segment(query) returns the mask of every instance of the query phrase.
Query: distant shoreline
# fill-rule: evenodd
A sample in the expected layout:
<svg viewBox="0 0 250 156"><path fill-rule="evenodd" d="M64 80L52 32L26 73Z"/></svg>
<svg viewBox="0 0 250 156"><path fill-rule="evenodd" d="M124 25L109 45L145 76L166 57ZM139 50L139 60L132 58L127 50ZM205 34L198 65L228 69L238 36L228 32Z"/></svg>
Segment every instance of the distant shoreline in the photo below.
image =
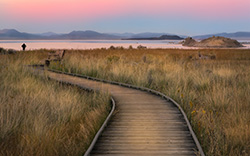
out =
<svg viewBox="0 0 250 156"><path fill-rule="evenodd" d="M111 46L118 47L128 48L131 46L136 49L139 45L141 45L148 48L149 49L201 49L196 47L195 48L191 47L185 47L181 45L179 40L0 40L0 47L7 49L21 50L21 44L25 43L27 46L27 50L44 49L68 49L85 50L106 48L110 48ZM240 48L236 48L239 49L250 49L250 44L245 44L243 45L246 47ZM250 43L250 40L246 40L243 42L248 42Z"/></svg>
<svg viewBox="0 0 250 156"><path fill-rule="evenodd" d="M153 38L129 38L127 39L120 39L123 40L179 40L180 41L184 39L167 39Z"/></svg>

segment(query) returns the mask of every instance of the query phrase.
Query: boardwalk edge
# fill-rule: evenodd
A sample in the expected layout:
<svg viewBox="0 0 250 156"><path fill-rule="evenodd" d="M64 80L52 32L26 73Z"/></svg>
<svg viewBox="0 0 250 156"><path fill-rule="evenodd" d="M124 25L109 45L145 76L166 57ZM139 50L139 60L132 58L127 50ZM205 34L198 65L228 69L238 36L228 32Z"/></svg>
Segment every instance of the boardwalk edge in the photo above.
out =
<svg viewBox="0 0 250 156"><path fill-rule="evenodd" d="M85 153L84 156L89 156L90 154L90 153L94 147L94 146L96 143L99 137L102 133L104 129L107 125L112 116L115 109L115 104L116 106L115 99L114 101L113 97L111 97L112 105L112 109L108 116L101 127L96 134L89 147Z"/></svg>

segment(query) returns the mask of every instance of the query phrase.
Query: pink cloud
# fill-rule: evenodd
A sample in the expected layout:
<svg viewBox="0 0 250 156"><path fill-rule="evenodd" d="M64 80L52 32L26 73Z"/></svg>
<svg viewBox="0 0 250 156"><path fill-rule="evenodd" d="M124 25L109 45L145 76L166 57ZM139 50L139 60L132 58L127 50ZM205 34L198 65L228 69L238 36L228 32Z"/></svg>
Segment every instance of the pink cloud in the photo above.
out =
<svg viewBox="0 0 250 156"><path fill-rule="evenodd" d="M136 15L154 16L173 17L178 16L211 19L215 19L228 18L226 19L241 17L250 17L249 9L250 5L250 0L181 0L59 0L35 0L13 0L7 4L8 15L13 18L23 20L43 21L64 20L89 20L109 17L129 15L131 16Z"/></svg>
<svg viewBox="0 0 250 156"><path fill-rule="evenodd" d="M8 8L10 16L16 18L22 19L43 20L61 20L73 18L89 19L94 18L100 18L104 16L110 16L115 15L115 12L119 12L122 8L121 4L118 1L114 0L108 0L108 2L107 2L100 0L85 1L77 0L71 0L67 1L60 1L62 2L54 1L27 1L24 3L11 3Z"/></svg>

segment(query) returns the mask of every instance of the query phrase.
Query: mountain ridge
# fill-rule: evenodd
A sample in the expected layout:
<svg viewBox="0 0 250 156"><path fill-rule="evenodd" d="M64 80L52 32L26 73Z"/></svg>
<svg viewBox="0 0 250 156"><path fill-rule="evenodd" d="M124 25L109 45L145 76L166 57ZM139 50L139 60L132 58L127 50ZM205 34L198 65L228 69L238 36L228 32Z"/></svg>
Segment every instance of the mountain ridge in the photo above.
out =
<svg viewBox="0 0 250 156"><path fill-rule="evenodd" d="M250 32L238 31L239 32L230 33L222 32L224 33L209 34L201 35L193 36L193 38L198 39L203 39L215 36L215 37L218 36L230 38L235 39L250 39Z"/></svg>
<svg viewBox="0 0 250 156"><path fill-rule="evenodd" d="M34 39L54 40L64 40L68 39L73 40L77 40L84 39L82 40L93 39L101 39L114 40L118 40L126 38L152 38L161 40L164 39L162 36L166 35L177 36L177 35L169 33L154 33L150 32L138 33L128 33L130 32L124 33L100 33L95 31L89 30L82 31L80 30L75 30L68 33L60 34L59 34L52 32L48 32L37 34L35 34L20 32L15 29L3 29L1 30L0 31L0 40L4 40L25 39L29 39L36 40ZM181 35L181 37L185 37L187 36Z"/></svg>
<svg viewBox="0 0 250 156"><path fill-rule="evenodd" d="M58 34L53 32L49 32L40 34L36 34L26 33L20 32L14 29L3 29L1 30L0 31L0 40L17 39L42 39L46 40L63 39L70 39L74 40L81 39L119 39L122 37L117 36L98 32L89 30L83 31L71 31L70 33L62 34Z"/></svg>
<svg viewBox="0 0 250 156"><path fill-rule="evenodd" d="M23 32L19 32L18 30L14 29L3 29L1 30L0 31L0 40L15 40L22 39L35 40L39 39L48 40L64 40L68 39L73 40L77 40L98 39L103 40L101 39L112 40L117 40L129 38L151 38L158 39L156 38L162 39L161 36L165 35L174 36L178 36L176 35L171 33L154 33L150 32L138 33L128 33L130 32L122 33L102 33L90 30L80 31L82 30L75 30L68 33L60 34L52 32L41 33L39 34L35 34ZM238 31L239 32L231 33L226 33L226 32L214 34L209 34L192 36L192 38L197 39L203 39L215 36L219 36L226 37L234 39L250 39L250 32ZM186 38L188 36L184 35L178 35L182 38Z"/></svg>

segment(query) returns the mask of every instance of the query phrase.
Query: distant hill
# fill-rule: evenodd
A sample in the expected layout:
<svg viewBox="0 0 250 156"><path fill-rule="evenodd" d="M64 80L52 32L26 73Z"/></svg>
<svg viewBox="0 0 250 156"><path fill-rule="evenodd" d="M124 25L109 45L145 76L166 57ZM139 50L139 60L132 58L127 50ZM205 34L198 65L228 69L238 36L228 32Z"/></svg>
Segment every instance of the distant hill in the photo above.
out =
<svg viewBox="0 0 250 156"><path fill-rule="evenodd" d="M74 40L79 39L117 39L121 39L121 37L113 35L108 34L100 33L93 31L87 30L89 31L73 31L67 34L58 34L51 32L44 33L40 34L35 34L23 33L18 31L14 29L2 29L4 30L0 30L0 40L4 40L21 39L45 39L49 40L58 39L70 39Z"/></svg>
<svg viewBox="0 0 250 156"><path fill-rule="evenodd" d="M88 30L86 31L73 31L68 34L61 35L57 36L61 39L120 39L120 37L113 35L106 34L102 33L100 33L93 31Z"/></svg>
<svg viewBox="0 0 250 156"><path fill-rule="evenodd" d="M228 38L217 36L218 37L213 36L206 39L204 39L199 42L190 37L189 37L184 40L182 45L184 46L193 47L200 47L217 48L232 48L243 47L243 45L236 40Z"/></svg>
<svg viewBox="0 0 250 156"><path fill-rule="evenodd" d="M39 35L36 35L27 33L23 33L18 31L14 29L2 29L4 30L0 30L0 39L4 40L7 39L35 39L39 37Z"/></svg>
<svg viewBox="0 0 250 156"><path fill-rule="evenodd" d="M185 39L180 37L181 36L173 35L163 35L159 37L155 37L143 38L128 38L124 40L180 40Z"/></svg>
<svg viewBox="0 0 250 156"><path fill-rule="evenodd" d="M235 39L239 39L237 40L242 39L250 39L250 32L236 32L234 33L223 33L213 34L201 35L197 36L193 36L193 38L198 39L203 39L215 36L219 36Z"/></svg>

